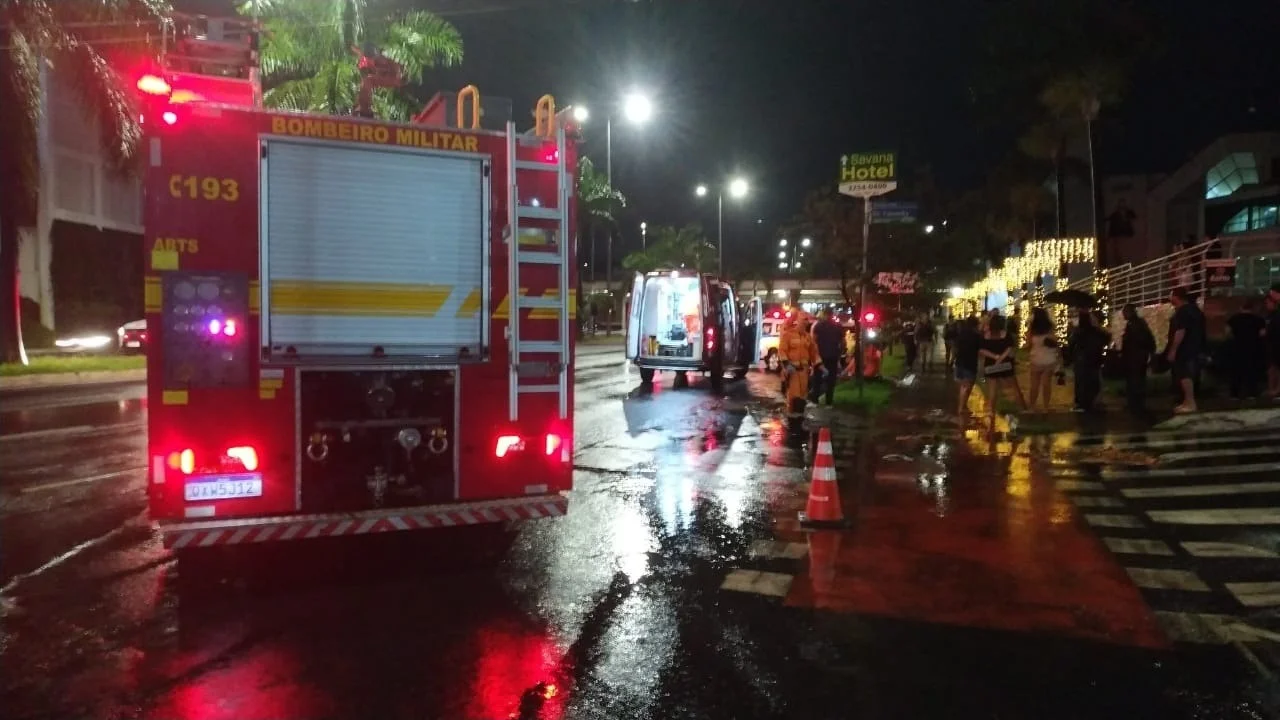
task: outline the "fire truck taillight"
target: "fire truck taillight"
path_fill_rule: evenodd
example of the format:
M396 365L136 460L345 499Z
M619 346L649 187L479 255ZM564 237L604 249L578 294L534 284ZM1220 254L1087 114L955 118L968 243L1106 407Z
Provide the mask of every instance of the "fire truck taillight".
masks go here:
M247 446L232 447L227 449L225 455L229 458L238 461L243 467L245 471L254 471L258 469L259 465L259 460L257 452L253 447Z
M524 450L525 446L523 438L513 435L504 435L498 437L495 449L495 456L499 458L506 457L509 453Z
M171 126L177 123L178 118L176 114L172 111L166 111L161 114L161 117L164 123Z
M195 468L195 458L193 449L187 448L175 453L171 453L169 457L169 467L180 470L184 474L190 474L194 472Z
M148 74L142 76L137 82L137 87L141 92L152 95L163 96L169 95L172 91L172 89L168 82L162 78L155 75Z

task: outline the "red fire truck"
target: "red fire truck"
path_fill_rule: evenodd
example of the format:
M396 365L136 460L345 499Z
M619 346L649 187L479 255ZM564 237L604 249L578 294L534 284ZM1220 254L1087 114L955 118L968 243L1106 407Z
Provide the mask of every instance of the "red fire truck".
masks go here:
M199 75L163 71L138 82L153 98L143 119L148 143L145 176L145 308L148 327L149 507L167 546L176 549L512 521L564 514L572 482L574 261L572 237L576 156L573 128L548 95L539 102L532 131L480 129L480 96L473 86L432 104L410 124L273 111L211 101Z

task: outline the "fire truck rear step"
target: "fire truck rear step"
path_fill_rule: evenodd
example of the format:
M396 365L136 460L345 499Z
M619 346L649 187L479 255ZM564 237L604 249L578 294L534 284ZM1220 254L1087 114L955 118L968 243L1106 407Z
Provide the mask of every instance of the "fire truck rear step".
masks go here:
M380 533L397 531L509 522L565 515L569 499L563 494L545 494L478 502L456 503L344 513L289 515L272 517L159 523L164 547L177 550L216 546Z

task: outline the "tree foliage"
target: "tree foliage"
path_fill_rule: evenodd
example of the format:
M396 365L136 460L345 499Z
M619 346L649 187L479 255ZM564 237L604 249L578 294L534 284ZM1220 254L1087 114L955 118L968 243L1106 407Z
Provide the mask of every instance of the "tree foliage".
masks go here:
M663 269L690 269L699 272L708 272L713 269L717 260L716 246L707 238L700 224L689 224L679 228L667 226L654 227L649 233L650 239L646 248L628 255L623 260L623 268L639 272L646 272Z
M158 26L157 20L169 13L168 4L159 0L8 0L0 3L0 245L0 343L4 362L26 361L22 346L18 277L18 227L35 222L35 196L39 186L38 130L41 116L41 70L47 68L76 93L87 116L96 122L99 142L110 164L121 171L129 169L136 157L141 135L131 93L93 43L106 27L110 28L115 52L146 51L149 36Z
M801 213L782 231L789 237L809 237L813 241L818 275L837 277L845 302L852 305L856 286L862 271L862 225L863 221L862 202L842 195L833 187L829 186L812 192L805 198Z
M342 115L351 113L356 103L360 76L352 46L377 51L401 64L406 83L420 84L427 69L460 64L463 56L463 40L455 27L433 13L417 10L399 14L375 13L368 0L259 0L259 9L267 30L261 53L265 104L271 107ZM416 113L419 105L402 90L379 88L373 92L374 115L385 119L404 120ZM253 3L245 2L240 9L245 15L253 11Z

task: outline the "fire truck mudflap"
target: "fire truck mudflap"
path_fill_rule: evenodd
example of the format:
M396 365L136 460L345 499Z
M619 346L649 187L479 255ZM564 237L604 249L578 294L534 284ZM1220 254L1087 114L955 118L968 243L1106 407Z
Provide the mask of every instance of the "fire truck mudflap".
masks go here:
M572 482L573 254L573 144L548 95L538 104L538 127L529 132L424 127L201 104L162 106L163 122L150 122L144 212L147 259L149 507L166 546L179 549L528 520L564 515Z

